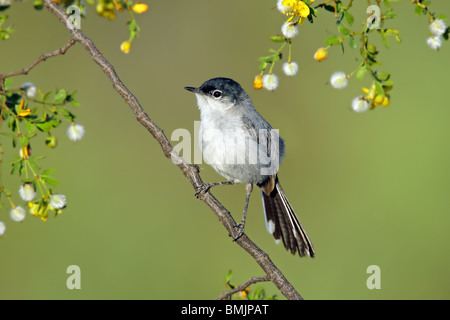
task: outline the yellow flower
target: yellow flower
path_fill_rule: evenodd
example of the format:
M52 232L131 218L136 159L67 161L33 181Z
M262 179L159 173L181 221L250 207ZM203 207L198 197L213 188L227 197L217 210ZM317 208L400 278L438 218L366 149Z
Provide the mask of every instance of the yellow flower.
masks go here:
M121 44L120 48L122 52L126 53L126 54L130 52L131 46L131 42L127 41L125 41Z
M29 202L28 204L30 208L30 214L34 216L38 216L39 214L39 203L35 203Z
M304 2L300 0L285 0L281 3L286 7L288 7L291 9L288 11L283 12L283 13L288 16L292 16L287 20L289 22L296 16L300 17L300 23L303 23L305 17L306 19L310 14L310 9L308 5Z
M142 4L138 3L134 5L133 4L132 9L133 11L139 14L144 12L147 11L148 7L148 5L146 4Z
M254 78L253 85L255 90L259 90L259 89L263 88L263 77L260 75L259 75Z
M27 116L31 113L31 109L27 109L20 111L18 114L18 116L26 117Z
M328 54L327 50L324 48L320 48L315 52L314 57L314 59L320 62L323 61L327 58Z
M376 89L374 85L372 85L370 89L362 87L363 92L366 94L365 100L371 100L372 102L372 108L373 108L379 105L386 107L390 104L390 97L387 93L387 95L380 95L376 93Z
M22 98L20 103L17 115L20 116L24 117L28 116L31 112L31 109L23 109L25 105L25 102L23 98Z

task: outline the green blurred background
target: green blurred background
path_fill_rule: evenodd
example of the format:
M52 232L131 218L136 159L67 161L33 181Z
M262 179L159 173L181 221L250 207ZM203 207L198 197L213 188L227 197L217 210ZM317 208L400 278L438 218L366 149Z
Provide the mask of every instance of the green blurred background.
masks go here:
M391 72L395 85L390 106L358 115L350 110L351 102L371 80L352 80L346 90L334 90L327 82L334 71L352 72L357 65L358 51L347 49L344 56L339 48L331 48L327 61L319 63L312 59L315 50L323 45L324 39L338 32L333 15L322 11L314 24L305 23L293 43L293 58L301 67L297 76L288 78L281 73L281 63L274 68L281 85L275 92L253 91L252 81L258 70L258 59L273 45L268 36L278 34L284 18L274 7L276 0L230 1L151 1L148 12L137 16L142 32L127 56L119 50L120 43L128 38L126 12L112 22L97 16L93 7L88 5L88 18L82 20L82 29L115 67L122 81L137 97L148 114L170 137L175 129L184 128L192 132L199 115L194 96L184 90L183 86L198 86L207 79L218 76L232 77L246 89L258 110L287 141L287 154L279 174L283 187L315 246L318 257L300 259L276 245L265 228L259 191L253 193L245 232L267 253L305 299L450 299L449 255L450 194L450 110L448 100L450 43L445 41L439 53L428 48L425 41L429 34L427 17L416 16L410 0L392 4L399 16L387 26L400 29L403 42L398 45L392 38L390 50L380 46L381 71ZM7 232L0 240L0 299L213 299L226 289L224 280L228 270L233 269L235 285L263 273L255 262L228 237L227 233L207 206L195 198L193 188L174 165L164 157L157 143L136 121L132 113L98 67L79 44L62 56L53 58L33 69L29 75L14 78L15 85L30 81L45 91L60 88L76 89L81 106L76 108L77 121L85 126L86 134L82 141L73 144L65 135L66 125L58 129L59 147L49 150L42 141L33 145L34 154L47 154L41 166L60 168L54 176L62 182L56 191L67 195L68 206L62 215L44 222L29 215L22 223L12 222L7 207L0 212L0 220L7 224ZM11 40L1 42L0 73L18 70L28 65L41 54L62 47L68 39L68 32L54 16L45 10L35 11L28 2L15 4L6 12L16 31ZM238 221L241 217L245 198L244 185L214 189L213 193L231 212ZM17 177L10 178L7 162L16 156L2 139L6 149L2 171L4 184L13 190L20 188ZM81 290L69 290L66 286L68 265L78 265L81 269ZM381 270L381 290L368 290L366 268L377 264ZM366 17L366 1L354 1L355 29ZM201 173L204 181L222 181L221 177L203 163ZM432 9L450 15L450 1L433 0ZM283 298L272 284L264 284L267 293Z

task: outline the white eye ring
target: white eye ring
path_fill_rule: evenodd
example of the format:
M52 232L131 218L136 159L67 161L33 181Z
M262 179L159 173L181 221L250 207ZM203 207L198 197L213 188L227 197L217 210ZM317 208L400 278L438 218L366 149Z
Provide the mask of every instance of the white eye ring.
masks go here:
M222 91L218 90L214 90L212 93L212 96L216 99L220 99L222 96Z

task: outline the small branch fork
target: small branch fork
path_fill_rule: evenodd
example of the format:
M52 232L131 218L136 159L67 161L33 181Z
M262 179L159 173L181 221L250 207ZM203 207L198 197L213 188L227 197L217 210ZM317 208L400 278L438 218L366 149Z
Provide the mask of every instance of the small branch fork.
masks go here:
M221 294L216 300L224 300L228 299L234 294L238 292L243 291L249 286L256 283L270 281L267 276L263 276L261 277L254 277L250 278L247 282Z
M80 43L85 49L91 57L101 68L111 83L114 89L119 93L135 115L137 120L142 126L146 128L159 144L165 156L170 159L184 174L196 191L204 184L199 174L199 169L197 165L191 165L176 152L164 133L147 115L137 99L126 87L119 78L113 67L104 57L91 40L72 24L64 11L51 0L43 0L45 7L59 19L63 23L70 33L71 38L65 46L51 53L44 54L35 61L28 67L16 72L0 75L0 83L7 77L26 74L33 68L40 63L51 57L63 54L76 42ZM237 288L245 287L253 283L265 281L271 281L287 299L294 300L301 300L303 299L295 289L287 280L282 273L269 258L267 254L263 251L244 234L235 241L241 247L256 261L266 274L266 277L256 277L251 279L241 286ZM203 192L198 194L198 198L208 205L215 214L226 229L231 237L235 238L238 234L238 225L233 218L228 210L209 192ZM218 298L230 296L230 292L225 292Z
M50 53L47 53L43 54L37 59L27 67L21 70L4 74L0 74L0 80L3 80L9 77L11 77L21 75L27 75L29 71L39 64L39 63L43 62L52 57L65 54L68 49L74 45L76 41L74 39L70 39L67 44L60 48Z

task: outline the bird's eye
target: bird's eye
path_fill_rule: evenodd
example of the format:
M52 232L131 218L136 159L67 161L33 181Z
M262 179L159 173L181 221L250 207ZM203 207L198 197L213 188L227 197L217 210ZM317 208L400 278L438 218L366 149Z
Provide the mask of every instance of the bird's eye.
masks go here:
M221 98L222 96L222 92L219 90L214 90L212 94L213 97L217 99Z

